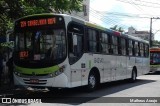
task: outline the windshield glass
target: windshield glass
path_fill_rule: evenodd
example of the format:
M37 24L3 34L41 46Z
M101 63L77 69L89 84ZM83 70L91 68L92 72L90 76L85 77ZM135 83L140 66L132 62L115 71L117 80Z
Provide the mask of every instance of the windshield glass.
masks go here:
M160 62L160 53L150 53L150 63L153 64L159 64Z
M55 30L51 29L47 29L49 30L44 30L30 31L20 32L15 34L16 38L15 46L16 46L15 50L17 51L17 56L20 61L28 60L29 61L40 61L40 60L44 62L44 61L49 62L49 61L52 62L52 63L62 59L66 56L66 48L65 35L65 31L62 29L57 29Z

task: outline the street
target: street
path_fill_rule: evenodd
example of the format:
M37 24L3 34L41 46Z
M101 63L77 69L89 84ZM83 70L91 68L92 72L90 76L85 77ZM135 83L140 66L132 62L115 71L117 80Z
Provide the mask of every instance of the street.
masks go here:
M118 103L120 103L124 106L125 104L128 105L132 105L136 104L137 106L138 104L140 105L144 104L146 106L146 104L150 106L154 106L153 105L157 106L160 102L160 98L156 98L159 97L160 97L160 72L155 72L157 73L152 73L138 77L136 82L134 83L128 83L128 81L127 80L112 82L106 83L101 85L96 91L88 93L89 92L86 92L84 87L81 87L69 89L63 89L55 90L47 92L35 92L20 90L16 89L9 92L2 93L0 94L3 99L4 97L11 98L19 98L26 99L30 98L37 99L42 99L42 103L44 104L40 104L40 106L47 103L47 105L53 105L53 103L61 104L66 105L84 105L84 103L87 105L92 104L98 103L97 104L105 105L106 103L114 106L115 104L121 105ZM156 101L150 101L150 103L141 103L142 101L138 101L139 103L131 103L129 102L134 102L130 100L132 99L136 99L134 100L141 99L153 99ZM33 106L34 104L35 103L30 103L32 104L27 104ZM155 102L156 103L151 103L151 102Z

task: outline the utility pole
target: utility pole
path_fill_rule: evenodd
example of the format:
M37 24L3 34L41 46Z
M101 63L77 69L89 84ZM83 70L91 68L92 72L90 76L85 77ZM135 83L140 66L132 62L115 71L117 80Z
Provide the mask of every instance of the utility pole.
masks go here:
M160 17L155 17L157 18L153 17L150 19L150 38L149 36L150 47L152 47L152 19L160 19Z
M151 18L150 21L150 34L149 39L150 47L152 47L152 19L154 18Z

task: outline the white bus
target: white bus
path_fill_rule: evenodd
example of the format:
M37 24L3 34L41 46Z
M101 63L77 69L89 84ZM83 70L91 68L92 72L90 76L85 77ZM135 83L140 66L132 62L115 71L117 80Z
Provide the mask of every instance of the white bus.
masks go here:
M36 88L40 87L49 88L69 88L81 86L87 86L88 90L94 90L98 84L113 81L126 79L130 79L135 82L137 76L148 73L150 68L149 65L150 64L149 57L149 45L148 41L143 40L139 38L133 37L129 35L125 35L118 32L107 29L94 24L89 23L71 16L62 14L57 15L53 14L38 14L36 15L26 16L15 21L14 33L15 37L14 64L14 81L15 85L20 86Z

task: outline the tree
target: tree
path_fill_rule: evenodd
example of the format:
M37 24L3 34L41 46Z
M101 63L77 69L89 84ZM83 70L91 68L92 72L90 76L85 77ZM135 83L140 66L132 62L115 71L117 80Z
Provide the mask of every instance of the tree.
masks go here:
M118 27L118 25L116 25L110 28L110 29L121 32L125 32L124 31L122 27Z
M5 35L6 30L9 29L13 28L13 22L14 20L19 18L23 16L34 14L41 13L49 13L54 11L56 13L61 13L75 11L81 11L82 7L82 1L84 0L0 0L0 32L0 36L3 35Z
M156 40L153 40L153 46L160 46L160 41Z

